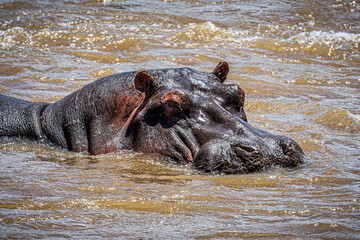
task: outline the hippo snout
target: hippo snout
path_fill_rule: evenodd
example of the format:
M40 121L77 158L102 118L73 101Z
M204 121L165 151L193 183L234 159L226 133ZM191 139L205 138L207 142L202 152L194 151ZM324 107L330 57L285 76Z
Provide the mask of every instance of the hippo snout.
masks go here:
M298 165L303 160L303 152L298 144L290 138L282 136L275 136L270 139L263 139L262 141L255 143L220 139L211 141L202 146L194 158L193 166L197 169L206 172L220 172L228 174L248 173L258 171L276 165L280 165L286 167L290 167Z

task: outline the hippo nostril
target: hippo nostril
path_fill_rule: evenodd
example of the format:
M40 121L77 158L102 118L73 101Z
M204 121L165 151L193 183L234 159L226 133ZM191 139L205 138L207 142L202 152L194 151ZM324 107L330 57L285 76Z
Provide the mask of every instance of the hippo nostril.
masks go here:
M288 141L284 142L286 141L282 141L280 145L282 149L283 154L286 155L290 155L294 152L294 148L292 143Z
M292 152L293 148L291 145L284 143L281 144L281 145L283 153L286 155L287 155Z
M237 145L233 146L233 148L235 151L236 152L240 151L244 151L248 153L256 152L258 150L254 148L255 147L239 144L235 144Z
M241 148L246 151L252 153L250 152L255 152L256 150L256 149L250 146L240 145L242 146L238 146Z
M298 165L303 159L303 152L299 145L292 139L288 137L281 136L277 138L278 148L277 146L278 152L277 156L276 154L276 159L275 159L280 165L290 167Z
M302 155L303 153L303 152L298 144L293 140L289 138L282 138L280 142L280 146L284 155L288 156L293 155Z

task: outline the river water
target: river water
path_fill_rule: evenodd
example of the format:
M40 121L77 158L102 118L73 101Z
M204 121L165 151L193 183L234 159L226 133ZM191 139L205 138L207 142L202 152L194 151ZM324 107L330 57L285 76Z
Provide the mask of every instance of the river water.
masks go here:
M212 71L219 61L224 60L230 63L229 83L238 83L247 95L245 109L251 125L294 138L302 147L307 157L303 165L292 169L278 168L248 175L208 175L199 173L187 167L167 163L155 156L131 152L91 156L68 152L50 144L15 138L0 138L0 238L11 239L44 238L57 238L188 239L360 239L360 116L360 5L358 1L336 0L230 0L226 1L186 0L81 1L77 0L0 0L0 93L32 101L54 102L98 78L118 72L158 68L187 66L202 71Z

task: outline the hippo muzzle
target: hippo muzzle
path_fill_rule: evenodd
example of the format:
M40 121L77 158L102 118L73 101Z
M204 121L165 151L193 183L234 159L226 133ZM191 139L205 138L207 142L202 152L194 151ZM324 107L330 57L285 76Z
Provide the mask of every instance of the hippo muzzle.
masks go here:
M260 144L256 143L252 143L248 141L244 142L238 139L219 139L211 141L202 146L196 155L193 164L194 167L205 172L214 172L230 174L241 173L249 173L265 169L276 165L280 165L286 167L290 167L297 166L302 161L303 153L298 144L293 140L289 138L281 136L274 136L269 138L265 145L262 140Z
M274 135L260 129L252 127L242 113L232 113L215 103L208 103L204 108L212 111L202 111L203 124L197 122L198 126L194 127L194 133L201 145L194 157L193 166L197 169L207 172L217 172L233 174L236 173L247 173L261 170L275 165L279 165L287 167L297 166L303 159L303 152L299 145L289 137ZM216 124L207 124L212 121L216 122Z

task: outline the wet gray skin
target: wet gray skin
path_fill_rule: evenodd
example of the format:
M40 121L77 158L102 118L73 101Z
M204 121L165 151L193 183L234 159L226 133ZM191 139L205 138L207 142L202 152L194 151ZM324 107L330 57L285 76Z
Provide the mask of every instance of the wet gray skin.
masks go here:
M142 152L159 154L176 162L184 164L191 164L196 169L207 172L219 172L228 174L253 172L276 165L290 167L298 165L303 159L303 152L297 143L288 137L273 135L263 130L252 127L248 122L244 109L245 93L237 84L224 84L230 68L226 62L220 62L213 72L209 73L197 71L190 68L172 68L115 74L98 80L54 103L34 103L0 95L0 136L26 136L34 139L51 141L68 150L93 154L101 154L128 149Z

